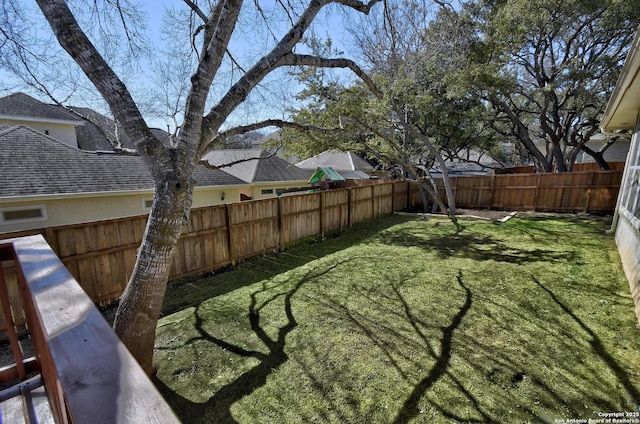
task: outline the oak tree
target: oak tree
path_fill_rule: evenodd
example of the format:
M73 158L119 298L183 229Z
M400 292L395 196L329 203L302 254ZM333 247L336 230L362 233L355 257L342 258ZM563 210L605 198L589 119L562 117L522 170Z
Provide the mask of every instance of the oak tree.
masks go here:
M461 92L472 94L491 105L493 113L487 117L496 133L517 140L528 152L539 170L549 172L555 169L560 172L569 171L581 151L587 152L604 170L608 166L600 153L589 149L586 144L598 130L599 122L640 20L640 11L636 0L570 0L566 1L544 0L472 1L466 2L458 12L448 14L453 25L471 25L474 29L464 43L472 46L467 62L450 78Z

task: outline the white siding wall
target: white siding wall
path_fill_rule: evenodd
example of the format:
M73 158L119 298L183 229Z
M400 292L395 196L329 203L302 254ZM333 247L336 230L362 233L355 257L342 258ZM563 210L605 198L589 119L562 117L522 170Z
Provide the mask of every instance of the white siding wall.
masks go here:
M0 119L0 123L14 125L23 124L59 140L73 147L78 148L75 125L70 124L43 122L27 121L4 119Z
M636 130L632 139L630 151L627 159L622 186L619 197L618 219L615 238L626 275L629 281L631 293L636 307L636 315L640 323L640 184L640 119L636 124Z
M115 195L106 193L101 195L59 198L55 199L44 196L30 200L0 201L0 212L7 210L14 211L22 207L28 208L45 207L45 219L23 220L19 222L0 222L0 233L33 229L131 216L147 214L149 209L145 209L145 200L153 199L153 193L149 191L130 194L119 194ZM239 187L226 187L224 188L198 188L194 191L193 204L194 208L240 201ZM225 200L221 200L223 191L225 194Z

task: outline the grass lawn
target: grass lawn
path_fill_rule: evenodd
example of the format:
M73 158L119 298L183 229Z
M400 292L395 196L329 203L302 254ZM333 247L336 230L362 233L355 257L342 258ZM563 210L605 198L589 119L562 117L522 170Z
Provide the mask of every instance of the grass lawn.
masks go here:
M610 220L583 216L523 215L503 224L466 220L460 233L446 220L425 220L394 216L364 223L321 243L300 245L282 253L248 261L229 271L195 281L170 284L157 336L155 362L159 369L156 384L184 423L436 423L469 422L522 423L543 416L553 420L600 418L598 413L637 412L640 402L640 339L628 288L612 236L604 234Z

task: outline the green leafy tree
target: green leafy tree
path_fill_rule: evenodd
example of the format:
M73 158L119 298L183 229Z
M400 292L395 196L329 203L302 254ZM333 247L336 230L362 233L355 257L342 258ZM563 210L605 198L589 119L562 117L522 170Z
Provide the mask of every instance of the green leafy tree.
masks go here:
M373 95L364 85L357 83L343 84L327 79L324 72L318 69L304 69L297 75L306 88L299 97L302 106L293 110L297 123L334 128L339 127L342 131L312 132L285 136L285 145L297 155L308 156L329 148L362 152L396 174L411 175L442 209L443 203L437 196L429 173L435 163L443 171L449 206L456 208L449 188L445 159L452 159L471 149L488 150L497 144L496 139L476 116L483 114L486 105L478 99L468 95L450 96L445 77L466 55L463 51L449 56L450 60L444 62L434 53L447 50L450 34L442 38L442 34L452 29L427 25L430 9L412 3L401 7L394 5L385 9L386 21L381 27L364 29L359 35L360 50L368 60L371 74L382 95ZM329 49L330 45L315 45L319 48ZM469 28L455 28L464 33Z
M452 217L455 213L455 204L445 171L446 188L449 208L438 196L428 171L437 159L444 165L442 157L434 148L429 138L423 134L416 124L408 119L409 112L405 105L395 96L387 79L382 75L377 75L369 84L353 83L346 86L335 81L326 79L325 73L318 69L305 68L298 73L299 80L306 86L297 98L304 106L292 110L295 122L301 127L324 128L324 131L311 130L302 132L297 127L283 132L283 142L287 150L294 154L307 157L329 149L358 152L363 153L382 167L398 175L411 175L439 206L444 211L448 211ZM321 48L331 48L328 43Z
M555 168L561 172L570 170L579 152L584 151L594 157L603 169L609 168L600 153L589 149L585 144L598 130L599 120L613 87L631 41L640 22L640 8L636 0L517 0L499 1L468 1L459 12L449 14L448 19L454 24L471 25L474 29L464 42L470 47L467 64L449 78L459 93L471 93L492 106L493 115L486 117L496 134L514 138L524 147L539 169L549 172Z

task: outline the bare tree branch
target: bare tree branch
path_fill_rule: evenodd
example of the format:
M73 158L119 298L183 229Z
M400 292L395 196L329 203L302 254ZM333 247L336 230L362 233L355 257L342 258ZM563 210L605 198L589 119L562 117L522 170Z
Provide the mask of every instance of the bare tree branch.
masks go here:
M205 159L201 159L199 163L209 169L217 170L223 168L230 167L237 164L244 163L252 161L257 161L267 159L276 156L277 152L277 148L273 151L265 155L261 153L260 157L248 158L239 159L231 162L227 162L221 165L214 165L209 162Z
M302 55L290 53L284 56L281 61L283 66L306 66L330 68L342 68L349 69L357 75L367 86L370 91L379 99L383 97L383 95L371 78L352 60L341 58L336 58L334 59L308 55Z
M301 124L294 122L276 119L270 119L248 125L235 127L226 131L219 133L219 137L226 138L236 135L242 134L259 129L270 127L289 128L293 128L298 130L307 132L312 131L326 132L329 131L340 131L340 127L330 128L325 128L309 125Z
M184 3L188 5L191 10L202 19L205 24L208 22L208 18L206 14L193 2L190 0L183 0Z
M293 27L288 31L270 53L263 57L234 84L205 117L203 121L203 143L213 138L215 132L229 115L241 103L246 99L250 91L270 73L275 69L283 65L282 60L285 55L292 54L294 48L302 38L305 32L310 26L318 12L329 3L339 3L364 13L369 13L371 7L381 0L371 0L368 4L357 0L312 0ZM201 146L199 150L206 150L206 146Z
M126 127L127 132L132 138L137 150L147 159L154 154L160 157L165 148L162 144L150 131L125 85L106 62L82 30L73 16L64 0L36 0L61 45L78 64L89 79L99 91L109 106L117 122Z
M219 133L206 145L207 149L199 154L203 156L214 148L216 144L236 135L245 134L249 132L268 127L291 128L295 129L299 131L308 132L315 131L325 133L331 131L341 131L341 128L337 127L333 128L325 128L309 125L301 124L294 122L276 119L268 119L248 125L238 126Z

